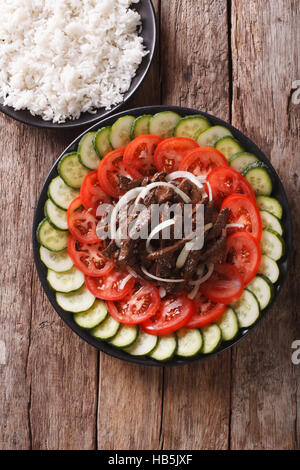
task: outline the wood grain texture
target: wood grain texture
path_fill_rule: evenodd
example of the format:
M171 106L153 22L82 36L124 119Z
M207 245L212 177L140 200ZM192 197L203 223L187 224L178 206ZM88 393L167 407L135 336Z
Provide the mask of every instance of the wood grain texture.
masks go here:
M161 22L163 45L161 50L162 72L162 102L192 107L206 111L214 110L214 114L226 120L229 120L229 80L227 24L227 1L193 1L185 0L180 2L174 1L162 2ZM161 444L163 449L226 449L228 442L228 426L230 410L230 351L217 358L196 364L175 368L165 368L163 415Z
M252 0L246 3L234 0L232 4L232 53L233 75L233 123L257 143L268 156L281 177L287 191L293 216L295 241L292 258L293 264L288 282L268 316L247 339L234 349L233 364L232 420L231 433L231 447L235 449L292 449L297 447L297 433L299 437L299 419L297 415L297 379L299 391L299 366L293 366L291 359L291 347L292 341L299 338L299 315L297 311L300 299L299 294L300 269L299 249L299 189L300 153L299 133L300 106L293 105L291 99L291 90L292 82L300 77L299 63L300 17L299 2L290 0L282 0L275 2L260 2ZM298 396L298 416L299 418L299 394Z

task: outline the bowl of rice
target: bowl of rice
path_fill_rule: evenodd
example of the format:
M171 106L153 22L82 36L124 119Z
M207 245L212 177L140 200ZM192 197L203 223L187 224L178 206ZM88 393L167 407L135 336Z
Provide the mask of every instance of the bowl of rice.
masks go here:
M0 22L0 110L15 119L30 125L47 128L72 128L90 124L114 112L128 100L142 83L152 62L156 39L155 14L151 0L80 0L9 0L0 0L1 17Z

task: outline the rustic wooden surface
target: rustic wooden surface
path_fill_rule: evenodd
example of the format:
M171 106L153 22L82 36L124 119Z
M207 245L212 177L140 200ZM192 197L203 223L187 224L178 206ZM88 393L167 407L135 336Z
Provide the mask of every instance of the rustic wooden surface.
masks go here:
M124 363L96 351L77 337L56 315L42 291L32 260L31 231L33 212L42 183L52 164L67 144L77 135L78 131L47 131L28 127L0 115L0 162L1 222L0 226L2 257L1 269L0 354L0 449L296 449L300 449L300 367L291 363L292 341L300 339L299 306L300 259L298 246L300 229L299 194L300 189L299 130L300 106L292 102L292 82L300 78L300 10L298 0L250 1L228 0L156 0L154 4L157 14L160 37L154 64L142 87L127 107L149 104L174 104L188 106L208 111L231 122L256 142L269 157L284 182L294 217L294 235L293 264L288 281L276 305L265 320L242 342L227 353L197 365L174 368L148 368Z

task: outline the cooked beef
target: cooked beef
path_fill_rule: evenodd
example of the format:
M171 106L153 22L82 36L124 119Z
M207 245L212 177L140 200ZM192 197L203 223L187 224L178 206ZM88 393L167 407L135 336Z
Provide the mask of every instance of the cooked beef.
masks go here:
M112 257L113 254L119 250L118 246L116 245L115 240L111 240L107 246L102 252L103 256L108 258Z
M223 208L219 213L217 217L216 221L213 226L207 233L205 238L208 240L216 239L217 238L222 234L222 230L226 227L229 212L228 208Z
M142 179L133 180L123 175L117 175L118 181L118 185L121 191L128 191L134 188L141 186Z
M172 254L177 251L183 248L183 247L188 240L187 238L184 238L171 245L165 247L155 251L153 251L147 255L147 259L150 260L157 260L162 258L166 255Z
M166 178L167 174L166 172L157 172L150 178L150 182L152 183L157 182L166 182Z
M208 262L214 263L223 262L225 261L226 253L226 237L222 237L217 240L214 240L208 243L206 247L202 252L200 257L199 260L201 263Z

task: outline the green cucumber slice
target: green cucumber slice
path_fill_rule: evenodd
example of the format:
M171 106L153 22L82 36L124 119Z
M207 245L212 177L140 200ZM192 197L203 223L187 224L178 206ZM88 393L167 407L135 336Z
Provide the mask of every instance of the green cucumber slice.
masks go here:
M48 268L47 276L47 280L52 289L58 292L69 293L77 290L83 286L84 282L84 274L74 266L68 271L59 273Z
M47 219L43 219L39 225L37 229L37 238L40 244L46 248L51 251L58 252L66 249L69 232L65 231L58 230L51 225Z
M67 186L61 177L57 175L50 183L48 189L48 195L53 202L61 209L67 210L70 204L75 198L79 197L79 191L71 188L72 187Z
M261 259L261 263L258 271L261 275L262 274L268 278L273 284L277 282L278 278L279 278L280 272L279 268L277 264L273 259L266 255L262 255Z
M212 126L207 118L203 116L196 115L194 116L187 116L180 119L177 124L175 128L173 133L175 137L186 137L195 140L199 134L210 127Z
M66 184L70 187L74 189L79 189L85 177L89 173L89 169L86 168L80 163L77 152L73 152L65 155L62 157L58 165L58 172L60 176Z
M100 161L99 157L94 147L94 139L96 135L96 132L89 132L83 136L80 141L78 147L78 157L79 161L82 165L90 170L95 170L98 168Z
M261 221L262 219L262 225L263 229L268 228L272 229L280 235L284 234L283 233L283 229L281 224L278 218L276 217L271 213L267 211L263 210L264 211L260 211Z
M226 158L228 160L235 154L239 152L243 152L243 148L238 141L231 136L226 136L218 139L215 144L215 148L223 154Z
M106 154L113 150L109 139L110 134L111 130L111 126L106 126L97 131L97 132L94 138L94 147L97 153L100 158L104 157Z
M107 318L99 325L97 326L93 329L91 331L92 336L98 339L103 340L110 340L116 335L119 330L121 324L108 314Z
M263 230L262 237L260 242L261 250L263 255L267 255L275 261L277 261L284 255L285 249L285 244L283 238L276 232L268 228Z
M51 225L52 225L59 230L68 230L67 219L67 212L64 210L55 205L50 198L46 201L44 209L45 217L47 218Z
M150 119L149 124L149 133L162 137L164 139L172 137L174 129L181 117L177 113L170 111L165 111L156 114Z
M201 328L201 330L203 338L203 346L201 352L204 354L209 354L216 350L219 346L222 340L222 335L220 327L216 324L211 324Z
M130 140L131 128L133 123L135 119L133 116L128 115L118 119L111 128L109 139L111 144L114 149L118 148L125 147L129 144Z
M132 125L131 132L131 139L133 139L141 135L147 135L149 132L149 122L152 117L152 115L143 115L136 118Z
M261 162L255 162L249 166L243 171L243 175L252 187L256 196L260 195L264 195L269 196L272 192L273 187L272 183L272 179L267 166Z
M267 277L261 275L258 275L247 285L247 289L254 293L259 303L261 311L268 306L272 299L274 294L274 289L273 285Z
M240 152L233 155L229 158L229 163L232 168L241 173L250 165L260 160L254 155L250 153L244 152Z
M68 253L67 250L65 250L58 252L54 252L49 250L43 246L40 246L40 255L41 261L45 264L47 268L51 269L57 272L64 272L69 270L73 267L73 262Z
M100 300L96 299L93 305L87 310L83 312L75 313L73 317L76 324L85 329L92 329L99 325L107 318L108 312L105 301Z
M192 357L198 354L202 347L203 343L203 339L201 333L199 329L192 329L182 328L176 331L178 343L177 344L177 348L176 355L183 357Z
M281 220L283 214L283 210L281 205L278 200L272 197L264 196L258 196L256 199L257 205L260 210L265 210L271 213L276 217Z
M74 313L81 312L85 311L92 307L96 299L90 292L84 284L81 288L74 292L66 293L56 292L56 300L59 306L65 311Z
M214 147L216 141L222 137L228 136L232 136L231 132L226 128L222 126L216 125L218 126L213 126L202 132L197 136L196 140L200 147Z
M158 361L165 361L169 360L174 356L177 346L177 339L176 334L172 333L168 335L159 336L157 344L155 348L150 355L150 357Z
M239 329L239 326L237 316L233 309L231 307L227 307L223 315L218 319L216 323L217 323L221 330L222 338L225 341L229 341L233 339L237 334Z
M110 344L118 348L125 348L130 346L133 345L136 340L138 336L139 329L137 325L129 325L121 324L121 325L117 333L111 341L110 339Z
M260 308L259 303L255 295L251 291L246 288L240 298L236 302L232 304L232 307L236 313L241 328L246 328L250 326L256 322L260 314Z
M140 328L138 336L136 340L133 344L133 345L128 348L124 350L131 355L135 356L139 356L148 355L153 351L157 343L158 339L158 337L154 335L151 335L145 332L141 329Z

